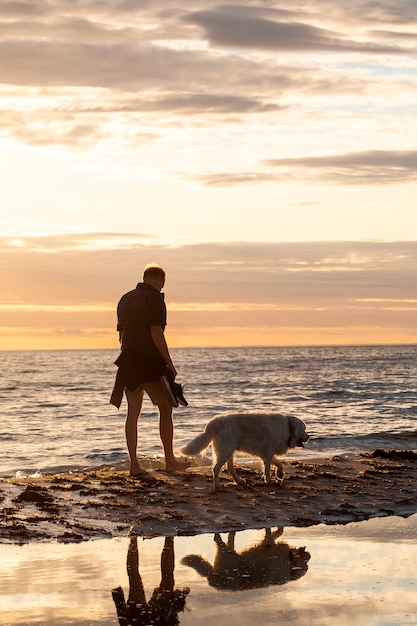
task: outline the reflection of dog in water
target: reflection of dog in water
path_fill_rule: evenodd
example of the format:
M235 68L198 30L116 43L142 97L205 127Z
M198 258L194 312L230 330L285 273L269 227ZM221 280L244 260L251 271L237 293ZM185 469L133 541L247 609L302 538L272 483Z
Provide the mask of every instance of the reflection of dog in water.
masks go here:
M237 553L234 546L235 532L229 533L227 543L222 540L220 534L216 533L214 537L217 547L213 566L205 559L197 555L189 555L182 558L182 563L195 569L201 576L206 577L210 586L225 590L237 590L259 588L271 585L280 585L299 578L305 574L308 568L307 564L311 556L304 548L293 548L283 542L276 543L275 539L282 534L283 528L273 531L265 528L265 536L262 542Z
M238 484L245 484L244 480L237 475L233 463L233 455L235 451L244 452L262 458L264 465L264 481L269 484L275 482L270 473L271 464L277 468L279 478L283 476L282 464L276 455L284 455L290 448L303 447L309 438L306 432L304 422L295 416L287 416L276 413L227 413L216 416L207 423L205 430L180 450L185 454L194 456L200 453L212 443L213 455L213 475L215 488L220 487L219 478L219 472L226 461L229 472Z
M139 559L137 541L137 537L131 537L127 558L127 570L129 581L129 595L127 603L121 586L112 591L113 600L115 604L120 626L130 626L135 625L139 626L158 625L175 626L179 625L178 612L184 610L186 597L189 592L188 588L174 590L174 537L166 537L161 556L161 583L147 603L141 577L139 573Z

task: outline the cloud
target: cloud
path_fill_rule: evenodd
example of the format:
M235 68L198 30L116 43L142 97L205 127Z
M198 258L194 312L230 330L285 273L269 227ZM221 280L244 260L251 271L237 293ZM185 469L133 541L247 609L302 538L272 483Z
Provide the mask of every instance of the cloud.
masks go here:
M120 10L121 4L103 2L79 5L52 4L36 18L27 23L18 10L14 21L3 15L3 29L0 22L0 53L3 60L0 76L2 83L56 87L73 85L106 88L118 91L134 91L138 89L173 90L208 93L207 84L224 92L228 86L245 82L248 88L255 78L258 88L266 79L271 86L279 80L276 58L262 59L214 50L195 45L199 33L195 28L187 29L185 25L198 26L213 43L220 43L230 49L240 45L249 50L326 51L408 54L411 49L385 44L386 37L381 37L382 43L349 40L349 34L315 26L317 12L321 20L326 20L326 16L308 6L305 12L274 9L264 10L263 4L250 6L230 5L203 11L193 10L195 6L213 3L195 3L186 10L173 5L172 10L162 10L160 3L132 6ZM337 20L343 25L344 12ZM297 16L304 18L306 22L295 21ZM291 63L294 74L297 68ZM289 67L280 70L285 74ZM273 15L274 19L269 19L265 16ZM223 80L219 83L219 74Z
M0 255L8 261L0 264L4 269L1 274L2 294L0 317L3 337L33 337L33 347L41 347L42 338L50 337L48 347L117 347L115 307L119 298L141 280L143 267L150 261L159 262L167 271L166 297L169 311L168 328L177 345L227 345L349 342L354 341L416 341L415 317L417 312L417 301L412 297L417 269L417 242L384 242L244 243L213 243L176 246L145 242L142 235L96 234L79 236L39 237L36 246L32 238L15 241L4 239L0 242ZM122 247L111 248L117 238L125 243ZM5 345L15 347L8 339Z
M164 98L173 98L174 109L188 95L199 99L198 106L201 111L201 99L205 98L212 108L213 97L234 98L238 105L243 98L276 97L277 91L292 89L317 92L319 86L323 92L333 86L338 92L365 86L363 79L352 76L343 77L325 69L313 74L311 66L306 62L304 67L286 66L277 67L276 60L267 61L254 58L243 58L233 54L215 54L209 51L172 49L147 42L125 42L93 44L83 42L68 44L57 41L39 41L27 39L0 41L0 54L3 61L0 71L0 82L12 85L55 88L70 87L108 89L116 94L136 92L158 94ZM137 101L140 110L152 101L152 97ZM208 93L213 94L212 99L208 100ZM242 90L241 94L236 94L236 89Z
M257 171L212 173L188 176L190 180L196 181L210 187L228 187L268 183L297 182L301 180L319 184L352 185L385 185L412 182L417 179L417 151L396 151L371 150L367 151L319 156L311 156L292 158L264 159L259 164L266 169ZM271 171L271 168L278 171Z
M195 175L187 175L185 176L188 180L201 183L209 187L238 187L242 185L253 185L267 183L276 183L284 181L289 182L292 178L294 181L294 176L288 173L278 174L267 172L249 172L228 172L214 173Z
M16 41L4 41L0 43L0 54L4 62L0 75L1 81L5 83L40 86L65 86L74 85L129 90L133 91L139 88L144 78L148 87L159 88L161 79L167 86L176 84L178 79L184 72L188 55L177 53L177 76L170 75L169 70L172 64L172 52L154 46L148 46L118 43L91 44L82 42L73 45L62 43L28 39L24 42Z
M0 3L2 17L11 20L24 17L28 17L32 18L48 15L48 8L47 3L39 3L19 1L7 1L7 0Z
M376 37L384 39L399 40L397 39L404 40L408 40L414 43L417 43L417 33L412 31L406 32L379 30L370 30L369 32L370 36Z
M178 92L157 97L127 99L101 104L86 106L81 105L77 112L82 113L93 113L97 114L106 113L154 113L169 112L184 115L198 115L202 113L220 115L248 113L269 113L287 108L274 103L268 103L254 97L229 94L199 93Z
M231 47L293 51L348 52L362 53L395 54L408 52L398 46L387 45L371 42L365 42L353 41L345 38L339 33L307 24L295 22L281 22L257 17L253 13L248 15L238 7L224 7L219 9L191 13L184 18L187 22L200 26L211 43L224 45Z
M107 305L115 300L123 290L133 286L140 279L143 267L150 261L158 262L166 268L168 273L168 289L175 297L176 303L222 303L234 302L285 305L364 297L373 298L409 298L417 262L417 247L415 242L352 242L282 243L221 243L193 244L174 246L147 242L144 235L125 235L106 233L31 238L18 241L5 239L1 243L0 252L7 260L8 271L2 274L3 304L78 305L100 304ZM123 247L113 247L116 240L124 242Z
M132 249L138 246L145 244L149 245L149 241L158 242L158 236L141 233L127 233L119 232L115 233L99 232L83 232L79 233L58 234L43 236L7 237L0 237L0 254L11 254L16 251L26 255L34 253L45 254L59 254L65 252L79 252L85 250L93 251L96 250L110 250L113 252L120 248L126 247Z
M263 165L270 167L300 169L305 171L322 172L319 177L320 181L342 184L389 184L416 180L417 162L417 151L396 151L370 150L361 152L353 152L344 154L285 159L269 159L263 161Z
M30 146L66 146L79 151L100 144L112 147L117 143L125 149L145 145L163 138L163 129L181 124L199 127L231 124L248 124L248 117L274 126L282 114L317 108L312 98L324 98L319 108L332 99L374 97L376 93L383 99L387 90L405 98L415 90L411 75L391 76L388 82L381 72L371 71L372 64L385 63L380 58L383 53L408 55L413 52L409 17L415 14L412 4L403 1L396 5L386 2L377 6L355 2L346 6L325 0L293 8L278 2L271 6L254 1L243 4L231 1L226 5L216 5L208 0L194 0L185 7L173 2L77 2L64 1L43 3L2 2L0 14L0 81L4 100L0 101L2 137ZM370 53L369 68L348 67L346 53ZM322 64L304 52L326 53ZM331 52L343 53L337 62ZM20 98L16 100L16 88L21 86ZM131 132L134 127L142 128L136 134ZM252 176L260 183L263 178Z
M264 239L269 236L325 238L347 233L352 237L372 233L380 206L384 216L376 231L382 236L410 236L396 224L412 219L411 193L403 193L400 186L415 182L415 22L417 6L414 0L354 0L348 3L320 0L292 4L285 2L191 0L180 5L176 0L53 0L0 2L0 138L6 170L1 191L1 204L19 227L5 225L3 231L21 232L36 217L40 232L86 230L86 223L99 232L2 241L2 301L9 306L31 307L36 320L60 318L54 328L113 328L112 307L119 294L134 285L148 260L160 261L168 270L167 298L173 305L174 320L193 327L199 317L208 329L214 314L224 327L234 327L234 310L241 323L271 325L275 316L286 327L308 307L318 324L323 307L335 311L371 307L369 318L391 298L400 302L402 321L405 315L402 299L412 287L408 268L416 269L412 248L369 244L295 245L233 243L173 246L166 239L195 241L208 238ZM29 328L30 311L1 309L12 327L14 314ZM370 212L356 225L348 209L361 218L362 206ZM331 185L349 185L351 192L335 189ZM368 292L375 304L359 301ZM116 232L119 226L134 234ZM144 230L135 235L138 222Z

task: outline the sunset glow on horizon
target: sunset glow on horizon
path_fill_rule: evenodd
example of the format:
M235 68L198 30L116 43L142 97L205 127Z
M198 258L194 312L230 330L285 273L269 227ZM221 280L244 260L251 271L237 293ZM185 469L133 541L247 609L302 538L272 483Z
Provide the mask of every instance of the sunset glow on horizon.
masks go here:
M282 1L217 3L210 0L193 0L184 7L170 0L149 3L70 1L8 3L0 1L0 165L2 169L0 267L0 350L118 348L115 309L120 296L140 282L144 265L157 261L167 270L168 341L173 347L417 343L417 214L414 206L417 189L417 113L415 106L417 75L417 5L409 0L384 0L376 5L353 0L348 6L329 0L289 4Z

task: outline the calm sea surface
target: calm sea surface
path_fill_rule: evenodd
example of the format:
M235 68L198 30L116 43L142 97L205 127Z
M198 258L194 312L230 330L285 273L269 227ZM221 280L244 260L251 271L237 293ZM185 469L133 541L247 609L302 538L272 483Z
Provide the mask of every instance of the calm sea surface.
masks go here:
M175 447L179 448L191 439L213 415L222 411L267 410L296 415L306 422L310 440L306 448L291 451L289 458L333 455L372 450L377 447L404 449L417 449L417 345L404 346L189 349L172 349L173 355L189 406L175 409ZM124 437L125 400L120 411L108 403L116 370L114 363L118 351L101 350L97 351L44 351L0 352L0 360L3 374L0 385L1 420L0 425L1 454L0 459L0 475L56 471L62 469L92 467L104 464L121 464L127 459ZM155 407L146 398L140 423L139 456L157 460L162 454Z

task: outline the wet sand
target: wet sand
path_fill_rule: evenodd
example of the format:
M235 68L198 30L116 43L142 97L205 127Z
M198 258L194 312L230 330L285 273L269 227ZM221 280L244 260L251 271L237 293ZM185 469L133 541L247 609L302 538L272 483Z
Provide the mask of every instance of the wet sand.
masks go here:
M344 524L376 517L397 515L406 517L417 511L416 473L417 467L417 452L375 450L372 454L324 459L293 461L284 459L284 481L275 485L263 485L258 470L253 467L241 467L238 471L246 480L246 486L236 485L225 471L222 475L223 489L213 490L210 467L192 467L182 473L170 474L158 469L150 469L151 479L146 481L131 478L126 470L109 466L72 473L34 477L4 478L0 480L0 541L22 544L35 541L79 542L83 540L126 536L132 527L138 536L179 536L257 528Z

